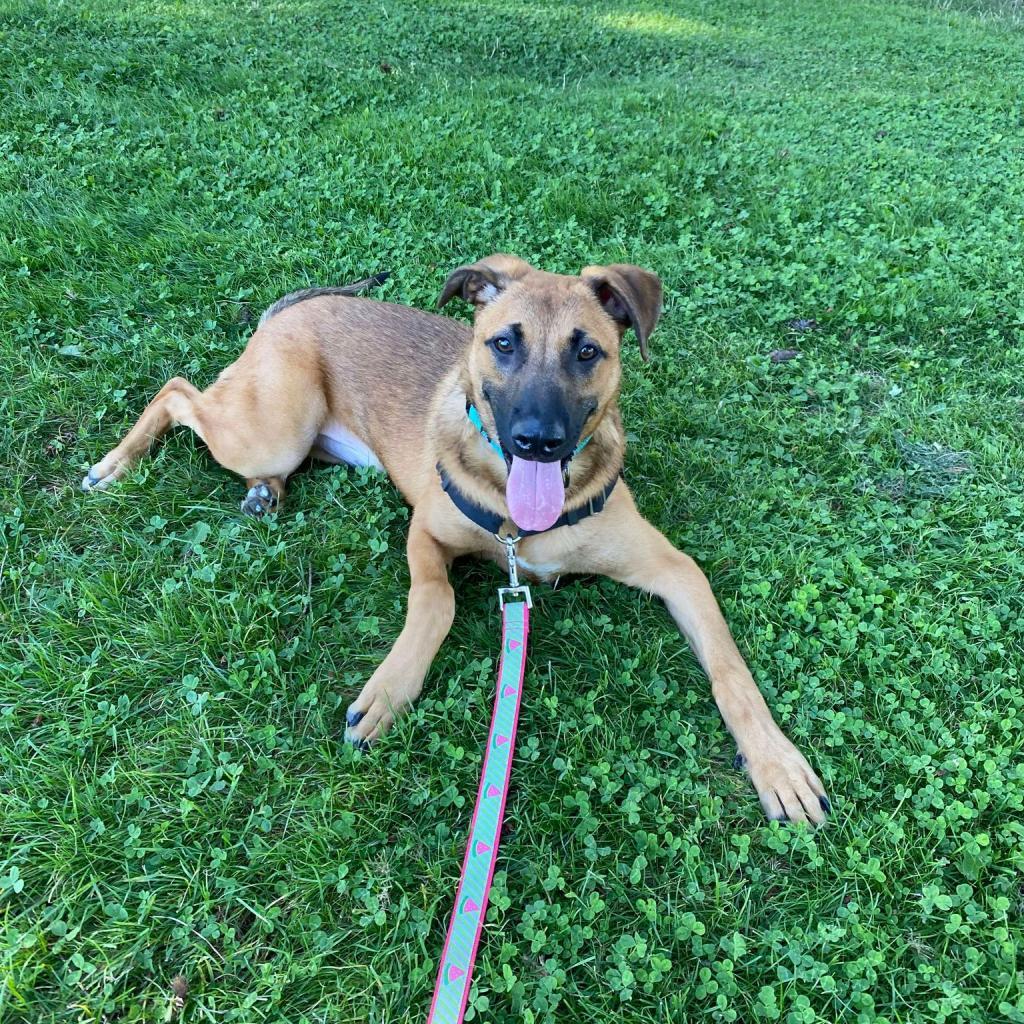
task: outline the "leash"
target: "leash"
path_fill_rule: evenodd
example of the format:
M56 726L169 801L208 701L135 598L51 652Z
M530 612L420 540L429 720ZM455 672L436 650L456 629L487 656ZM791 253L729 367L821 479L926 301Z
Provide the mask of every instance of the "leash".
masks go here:
M521 538L494 536L505 545L510 586L498 589L499 606L502 612L502 644L490 730L485 750L478 792L454 905L440 962L427 1024L462 1024L493 878L512 767L512 756L520 711L532 598L528 586L519 585L516 562L516 546Z

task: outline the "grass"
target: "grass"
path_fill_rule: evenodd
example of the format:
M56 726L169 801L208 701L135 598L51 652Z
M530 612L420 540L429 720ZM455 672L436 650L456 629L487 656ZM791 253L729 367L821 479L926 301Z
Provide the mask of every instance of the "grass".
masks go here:
M203 386L240 350L258 312L287 290L392 269L383 297L429 307L449 268L499 249L557 271L624 259L658 270L668 293L650 367L627 351L623 406L632 439L627 471L642 509L703 564L774 711L826 781L837 812L821 832L765 824L695 663L659 605L604 582L540 593L508 829L470 1008L476 1022L1024 1021L1020 959L1024 822L1023 372L1024 42L1014 4L747 2L470 2L0 2L0 353L0 574L0 1021L164 1021L176 974L188 983L184 1022L407 1022L424 1020L471 809L495 666L494 568L457 566L458 620L413 714L368 758L340 744L343 710L400 629L407 511L385 480L335 468L298 476L285 513L263 524L239 518L240 487L187 436L175 436L113 492L83 497L76 484L167 378L181 372Z

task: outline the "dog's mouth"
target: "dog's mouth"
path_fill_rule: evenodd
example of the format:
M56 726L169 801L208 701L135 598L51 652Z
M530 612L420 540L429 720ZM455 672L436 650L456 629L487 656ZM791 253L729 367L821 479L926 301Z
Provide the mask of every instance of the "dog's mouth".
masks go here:
M551 528L561 515L569 482L570 464L576 452L575 448L561 459L545 460L526 458L513 454L506 445L499 429L497 433L497 443L507 466L506 501L511 519L522 531L541 532ZM484 387L482 396L495 413L488 390Z
M561 469L563 485L567 488L569 484L570 472L570 465L576 453L575 451L563 458L557 463ZM499 445L506 464L507 469L511 471L515 457L508 450L504 443L499 441Z
M565 493L569 480L569 465L572 459L572 453L560 461L550 462L524 459L513 455L502 444L502 449L508 469L506 488L506 500L511 518L520 529L538 533L551 528L560 516L565 502Z

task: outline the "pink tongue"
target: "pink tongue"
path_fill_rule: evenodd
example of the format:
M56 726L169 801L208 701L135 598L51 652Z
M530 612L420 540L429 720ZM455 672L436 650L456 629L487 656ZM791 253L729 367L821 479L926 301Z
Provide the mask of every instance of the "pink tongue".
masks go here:
M513 457L512 466L509 472L506 488L506 498L511 518L521 530L540 531L550 528L560 516L565 497L560 461L542 463Z

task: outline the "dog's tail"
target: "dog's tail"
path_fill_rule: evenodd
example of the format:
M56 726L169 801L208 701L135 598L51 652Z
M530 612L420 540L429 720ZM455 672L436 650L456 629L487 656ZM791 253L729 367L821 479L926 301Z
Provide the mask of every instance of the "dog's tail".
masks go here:
M288 307L309 299L325 296L354 296L379 285L385 282L392 274L388 271L382 271L353 283L342 286L313 288L296 291L283 297L266 309L259 321L259 326Z

